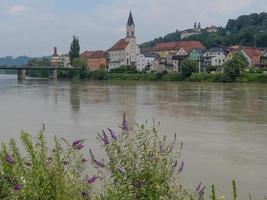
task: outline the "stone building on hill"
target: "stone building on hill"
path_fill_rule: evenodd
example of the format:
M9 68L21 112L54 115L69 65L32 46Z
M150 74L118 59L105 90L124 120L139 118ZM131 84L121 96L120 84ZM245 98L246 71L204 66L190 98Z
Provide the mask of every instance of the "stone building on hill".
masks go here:
M126 27L126 37L122 39L121 39L116 43L107 51L108 53L109 69L117 68L118 67L124 65L136 65L137 59L140 53L140 48L136 42L135 28L135 24L133 18L132 13L130 12L128 20Z

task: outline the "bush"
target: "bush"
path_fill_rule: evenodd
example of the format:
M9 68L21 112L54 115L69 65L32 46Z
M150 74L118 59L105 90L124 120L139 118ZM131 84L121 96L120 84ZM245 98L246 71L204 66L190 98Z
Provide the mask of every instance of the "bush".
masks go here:
M197 71L197 63L195 61L187 59L188 60L184 60L181 65L182 76L183 75L185 77L189 77L193 74L192 73Z
M55 146L53 150L49 150L44 137L44 129L42 129L38 135L36 140L28 134L22 131L21 139L27 153L23 156L19 151L14 140L12 139L9 144L9 149L6 145L2 144L2 149L0 155L0 198L2 199L23 200L34 199L50 200L48 199L60 200L64 199L68 200L77 199L77 200L88 199L91 191L90 185L86 183L86 177L81 176L86 165L79 150L83 147L82 141L75 146L67 143L63 146L56 137L54 138ZM85 193L89 195L85 199Z
M234 82L240 75L243 70L247 67L248 67L248 64L245 57L240 53L238 53L234 55L232 59L227 61L224 65L224 81L227 82Z
M217 74L201 73L193 73L187 80L194 82L200 82L204 81L211 82L221 82L223 79L223 75L221 74Z
M135 66L127 65L125 66L121 66L117 68L112 69L111 68L109 72L112 73L138 73L138 72Z

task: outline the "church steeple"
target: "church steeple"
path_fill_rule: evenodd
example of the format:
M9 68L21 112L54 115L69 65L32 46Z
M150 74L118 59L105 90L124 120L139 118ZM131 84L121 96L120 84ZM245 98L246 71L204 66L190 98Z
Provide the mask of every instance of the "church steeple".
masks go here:
M135 25L134 22L132 15L132 14L131 10L129 15L127 24L128 26Z
M126 37L129 38L135 38L135 26L131 10L130 12L127 23L126 28Z

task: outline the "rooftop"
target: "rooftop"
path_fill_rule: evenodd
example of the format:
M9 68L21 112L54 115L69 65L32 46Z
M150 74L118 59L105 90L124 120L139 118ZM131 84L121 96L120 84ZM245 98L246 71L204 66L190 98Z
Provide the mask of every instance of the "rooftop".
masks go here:
M108 51L123 50L128 46L129 42L128 42L124 39L122 39L120 40L109 49Z

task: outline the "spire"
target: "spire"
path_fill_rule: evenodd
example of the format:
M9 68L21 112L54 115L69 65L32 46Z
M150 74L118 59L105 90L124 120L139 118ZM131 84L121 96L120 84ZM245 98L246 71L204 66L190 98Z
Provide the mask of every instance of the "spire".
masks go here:
M57 49L57 47L54 47L54 52L53 56L58 56Z
M128 26L135 25L134 22L131 11L130 12L127 24Z

